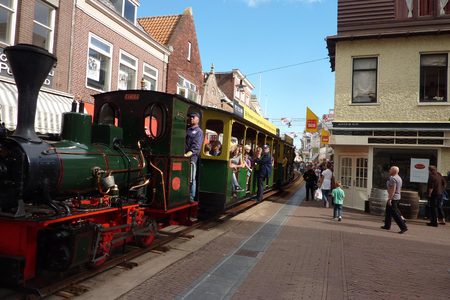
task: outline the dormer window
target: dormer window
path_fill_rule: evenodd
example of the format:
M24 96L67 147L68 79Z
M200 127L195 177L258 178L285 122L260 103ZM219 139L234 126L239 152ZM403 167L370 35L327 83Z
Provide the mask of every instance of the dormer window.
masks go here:
M126 19L135 24L136 15L136 11L137 7L134 1L128 0L110 0L113 5L119 14L120 14Z

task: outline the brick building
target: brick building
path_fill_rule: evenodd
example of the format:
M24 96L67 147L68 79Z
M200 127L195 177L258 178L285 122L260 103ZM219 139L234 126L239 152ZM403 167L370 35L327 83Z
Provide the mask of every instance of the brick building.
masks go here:
M203 94L203 74L192 9L187 7L183 14L179 15L162 16L139 18L139 22L151 36L164 45L170 48L172 52L169 58L169 64L167 68L167 84L166 93L176 93L200 104L202 103L201 98Z
M124 0L120 1L102 0L77 0L74 32L72 77L71 82L71 93L87 102L92 101L91 95L108 91L132 89L142 89L141 83L144 79L145 89L165 91L166 68L170 51L166 46L162 45L150 36L140 25L136 17L136 12L140 4L137 0Z
M63 6L60 0L13 0L0 2L0 14L5 17L0 25L0 49L2 53L5 47L22 43L31 44L42 47L57 56L58 60L56 66L51 72L45 81L38 98L35 128L38 133L57 133L60 129L61 113L70 109L73 98L70 94L70 77L72 29L72 22L74 11L74 0L65 0ZM17 90L12 76L9 72L9 65L6 57L3 53L0 57L0 118L8 130L15 130L17 110Z
M204 73L204 84L203 105L209 107L219 108L228 111L233 112L233 102L222 92L218 86L217 81L214 70L214 63L211 68L211 73Z
M251 94L254 89L254 87L251 83L242 73L239 69L234 69L230 72L216 72L215 75L219 89L232 101L238 101L242 105L251 108Z

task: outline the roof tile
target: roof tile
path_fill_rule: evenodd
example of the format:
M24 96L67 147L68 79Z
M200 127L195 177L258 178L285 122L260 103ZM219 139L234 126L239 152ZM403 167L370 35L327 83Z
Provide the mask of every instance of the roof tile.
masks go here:
M151 36L160 43L164 45L167 45L178 23L182 16L183 15L170 15L168 16L162 16L150 17L138 18L139 22L149 34Z

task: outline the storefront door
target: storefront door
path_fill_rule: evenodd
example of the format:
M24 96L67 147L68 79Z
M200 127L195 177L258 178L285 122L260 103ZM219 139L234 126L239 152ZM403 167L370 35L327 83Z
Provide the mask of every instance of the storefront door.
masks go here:
M345 193L344 206L357 209L364 210L365 203L367 196L367 173L368 161L367 157L357 156L341 156L339 171L339 177L335 180L340 180L342 184L342 188Z

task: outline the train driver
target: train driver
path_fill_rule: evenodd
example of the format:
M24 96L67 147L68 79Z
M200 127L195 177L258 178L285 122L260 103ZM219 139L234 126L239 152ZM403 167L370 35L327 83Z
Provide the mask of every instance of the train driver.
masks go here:
M200 118L200 114L196 112L188 114L188 125L189 127L186 132L185 149L185 157L190 157L191 159L190 189L190 203L195 203L196 189L196 179L197 163L200 153L204 139L203 132L198 125Z

